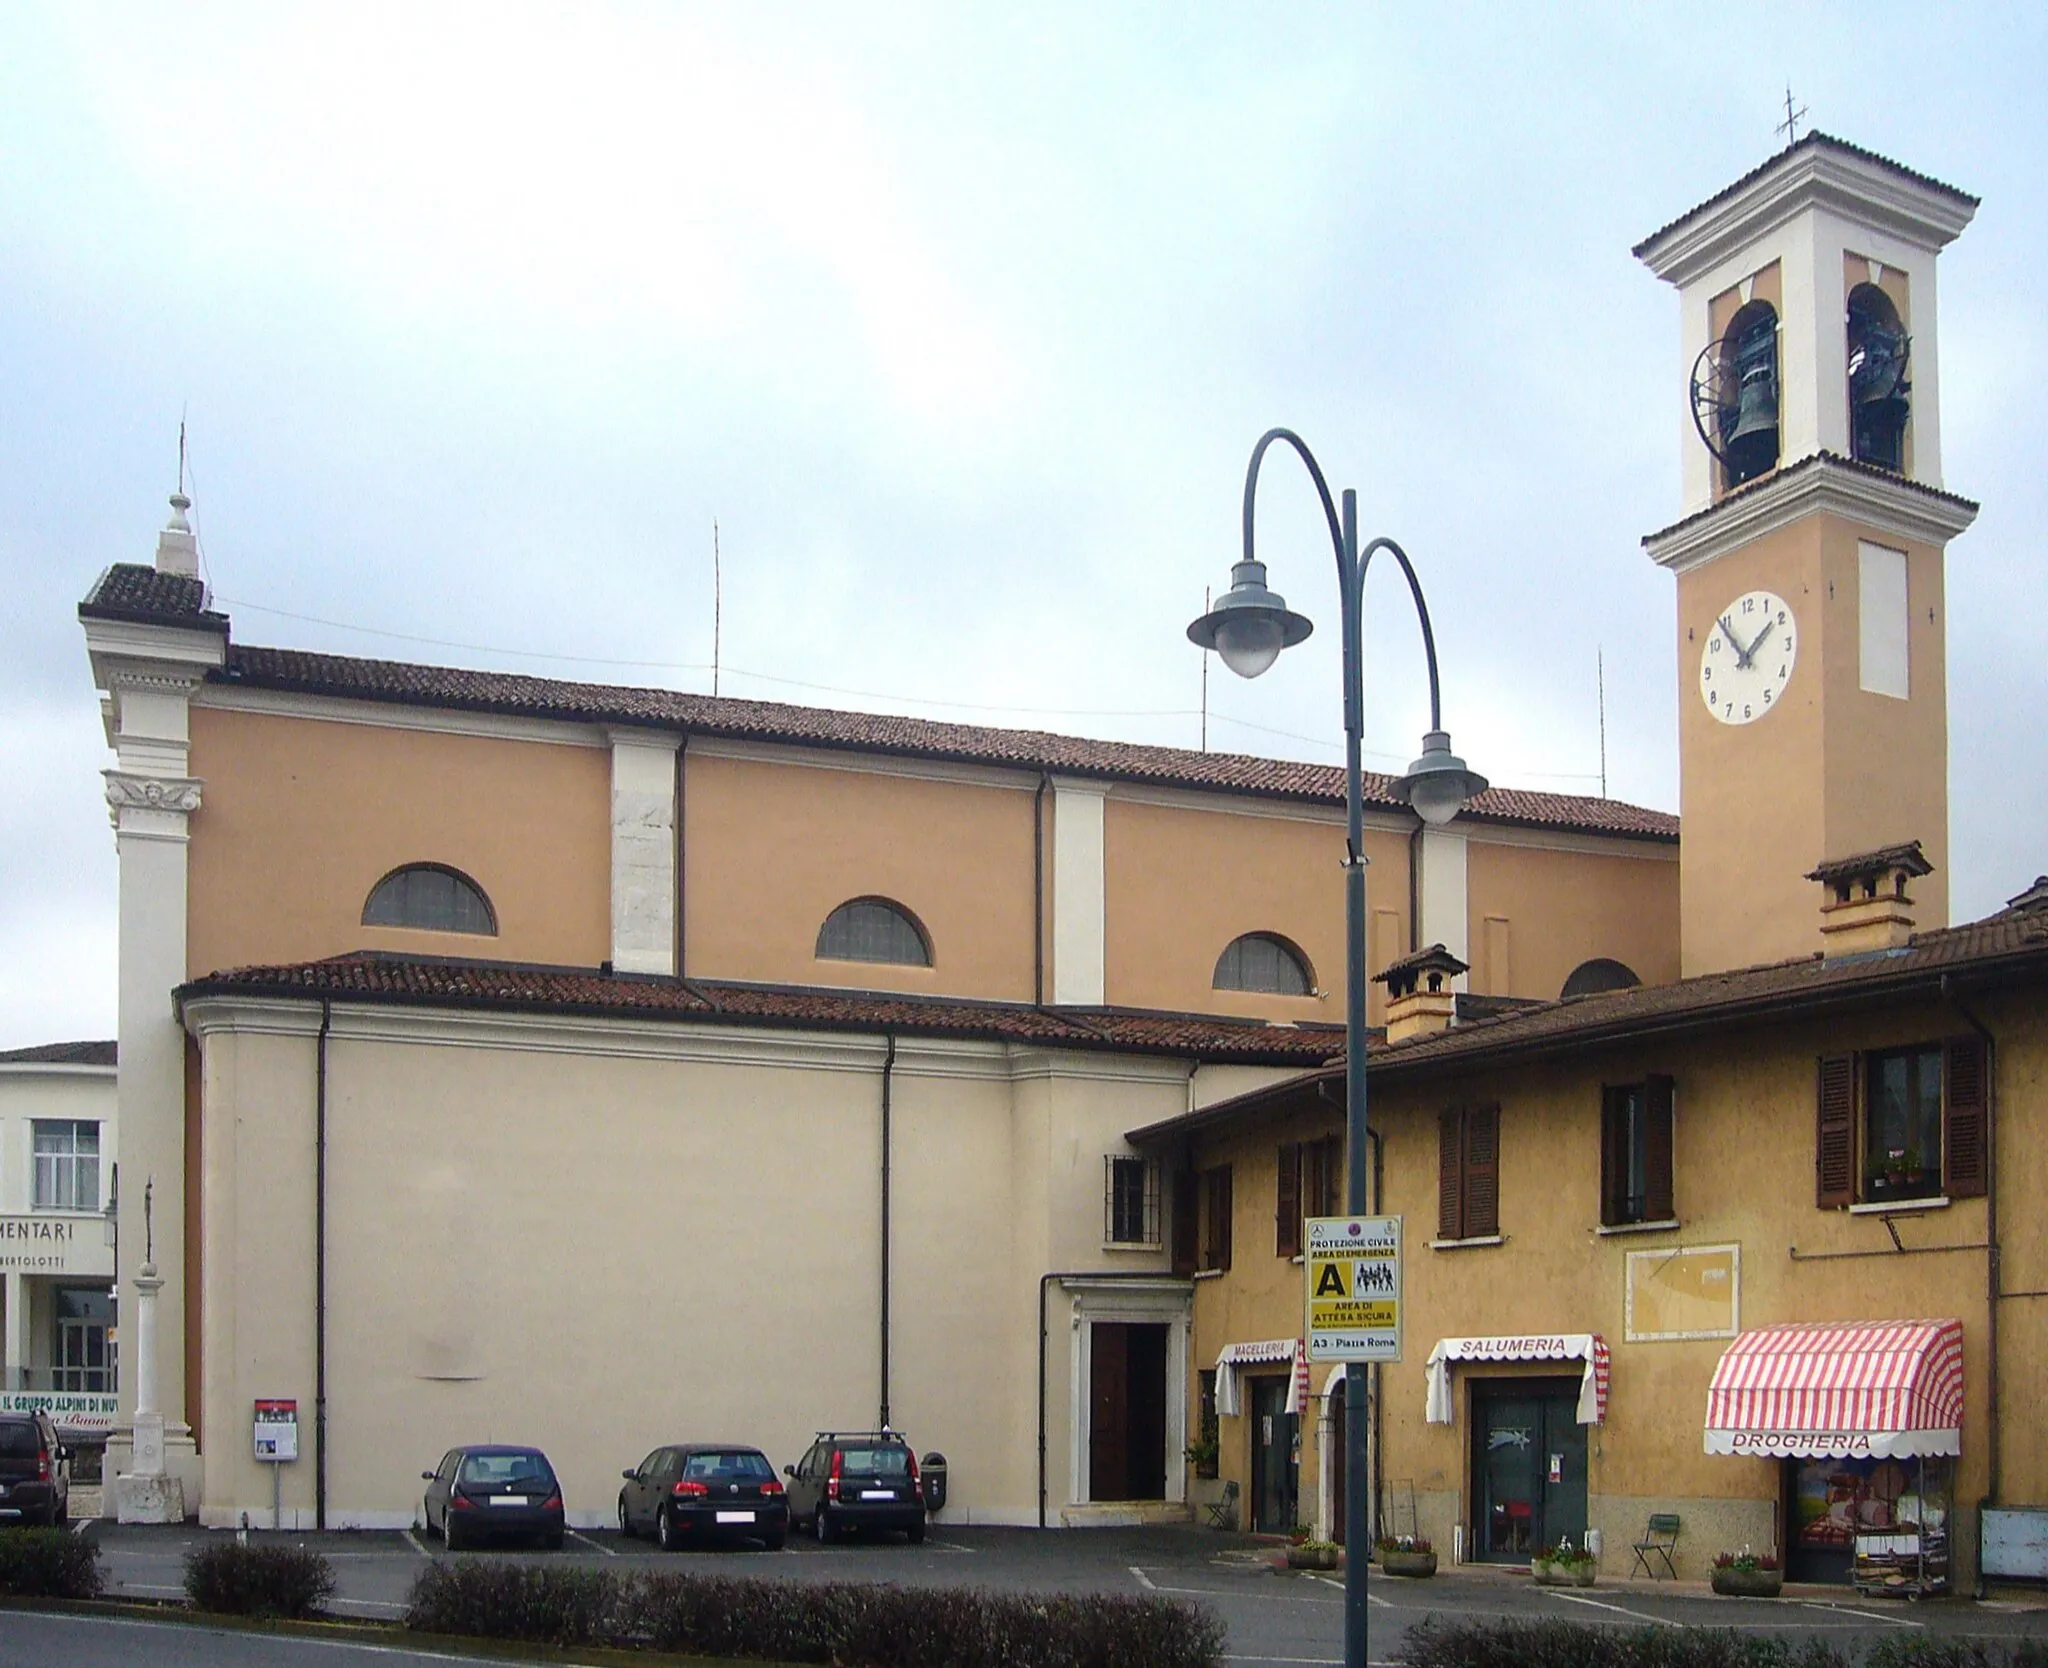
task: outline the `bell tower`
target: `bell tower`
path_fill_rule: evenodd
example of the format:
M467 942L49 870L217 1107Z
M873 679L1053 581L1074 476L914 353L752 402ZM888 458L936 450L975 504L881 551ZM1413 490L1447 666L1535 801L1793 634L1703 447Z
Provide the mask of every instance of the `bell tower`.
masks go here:
M1638 244L1633 253L1680 294L1683 517L1643 541L1649 556L1676 576L1681 768L1681 961L1686 976L1813 953L1821 948L1806 875L1827 861L1918 840L1934 870L1918 886L1920 925L1946 925L1948 848L1944 569L1946 543L1971 525L1977 505L1944 489L1940 447L1935 258L1971 221L1977 199L1846 142L1815 132Z

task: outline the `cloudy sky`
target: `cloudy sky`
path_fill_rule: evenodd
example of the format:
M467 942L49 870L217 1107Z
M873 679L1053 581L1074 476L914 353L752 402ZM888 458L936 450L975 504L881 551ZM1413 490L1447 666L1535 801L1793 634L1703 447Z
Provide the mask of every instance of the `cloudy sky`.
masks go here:
M240 640L704 689L711 679L713 522L721 529L724 692L1196 745L1202 666L1181 632L1233 559L1245 455L1269 424L1294 425L1424 572L1457 745L1501 784L1599 792L1596 656L1604 655L1611 795L1677 808L1672 587L1637 542L1676 517L1683 388L1674 297L1629 257L1630 244L1770 154L1788 82L1819 125L1984 196L1977 222L1942 259L1946 484L1985 505L1949 567L1954 900L1958 916L1990 910L2048 865L2043 639L2048 633L2048 336L2039 291L2048 238L2048 11L2038 7L1706 7L1078 6L39 6L0 2L0 1046L113 1032L115 859L97 774L107 760L74 606L106 563L149 560L186 416L206 573ZM1325 629L1261 681L1211 687L1211 747L1339 759L1334 587L1311 491L1283 465L1261 492L1260 539L1276 585ZM1424 715L1414 621L1388 572L1371 597L1368 762L1393 767L1413 753Z

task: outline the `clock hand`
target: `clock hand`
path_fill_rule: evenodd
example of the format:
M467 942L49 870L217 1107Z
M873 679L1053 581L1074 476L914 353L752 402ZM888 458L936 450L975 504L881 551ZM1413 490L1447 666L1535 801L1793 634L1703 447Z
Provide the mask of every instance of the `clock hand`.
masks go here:
M1747 666L1748 658L1741 646L1740 641L1725 614L1719 618L1718 623L1726 638L1737 654L1737 670Z
M1752 664L1757 651L1771 631L1774 622L1767 620L1763 628L1742 656L1744 664Z

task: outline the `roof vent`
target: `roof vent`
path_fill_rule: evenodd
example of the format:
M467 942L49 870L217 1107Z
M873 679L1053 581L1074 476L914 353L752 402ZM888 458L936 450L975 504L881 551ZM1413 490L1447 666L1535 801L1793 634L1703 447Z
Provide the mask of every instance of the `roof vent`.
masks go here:
M1397 1044L1413 1036L1433 1034L1446 1030L1454 1023L1456 996L1449 984L1470 969L1440 942L1398 959L1372 979L1387 986L1386 1036L1389 1044Z
M1824 956L1830 958L1902 947L1911 942L1914 926L1908 882L1933 872L1917 840L1822 863L1805 877L1824 886L1821 926Z

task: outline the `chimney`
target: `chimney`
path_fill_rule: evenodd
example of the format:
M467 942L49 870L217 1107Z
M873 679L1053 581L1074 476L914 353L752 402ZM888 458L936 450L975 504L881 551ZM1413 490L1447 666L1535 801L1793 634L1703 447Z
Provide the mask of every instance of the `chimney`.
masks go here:
M196 540L185 513L192 502L181 490L170 497L171 519L160 533L154 566L159 573L188 577L198 577L198 558Z
M1434 1034L1448 1029L1454 1021L1456 998L1449 981L1469 971L1467 965L1439 943L1399 959L1372 978L1387 986L1386 1034L1389 1044L1400 1043L1412 1037Z
M1933 872L1917 840L1823 863L1805 877L1823 885L1820 928L1824 955L1828 959L1905 947L1913 936L1912 900L1906 891L1909 880Z

